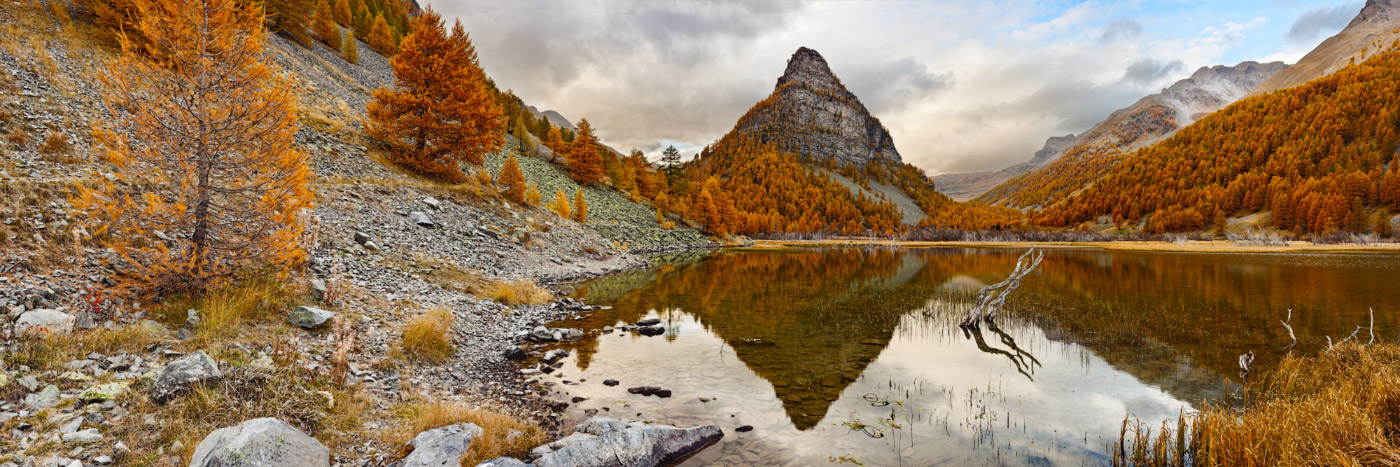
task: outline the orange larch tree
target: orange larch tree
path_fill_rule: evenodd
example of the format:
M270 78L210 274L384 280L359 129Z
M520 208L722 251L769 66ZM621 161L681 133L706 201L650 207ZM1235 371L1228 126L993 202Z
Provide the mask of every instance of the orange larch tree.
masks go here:
M378 14L374 19L366 41L370 48L383 55L387 56L391 56L396 53L397 47L389 26L382 14ZM440 24L436 26L441 29L442 25Z
M298 126L292 85L273 67L264 46L263 9L235 0L135 0L141 12L140 32L152 45L148 59L131 40L123 41L123 55L106 67L112 71L103 75L104 101L115 123L95 132L116 177L80 186L73 202L86 215L85 226L94 238L117 251L117 284L151 296L202 290L214 281L255 269L287 270L303 260L301 214L312 204L306 155L292 148Z
M588 216L588 209L587 204L581 189L576 189L576 192L573 203L573 212L572 216L574 220L580 223L586 223Z
M332 6L330 0L321 0L317 3L315 12L313 15L311 27L313 36L318 40L324 43L337 51L340 51L342 44L340 43L341 35L333 17Z
M555 162L562 152L566 151L566 146L562 138L562 134L558 127L551 127L547 135L546 147L550 149L551 153L550 158L550 162Z
M348 27L352 27L352 15L348 0L335 0L333 15L335 22L342 26Z
M550 209L556 213L561 217L567 219L571 218L571 210L568 198L562 189L556 191L556 195L548 207Z
M577 126L578 131L574 140L569 146L568 155L568 160L571 178L579 182L592 185L602 181L602 159L599 154L600 147L594 135L590 124L586 119L582 119Z
M311 0L264 0L264 4L269 28L273 31L283 31L290 35L304 46L309 47L313 44L312 38L307 33L312 11L316 3Z
M526 198L527 186L522 172L514 155L508 157L501 169L498 179L499 183L505 187L505 194L508 199L518 204L526 204Z
M415 31L404 41L402 51L390 61L396 79L395 88L380 88L373 92L374 101L368 104L367 134L388 148L390 159L422 174L456 182L465 181L465 176L458 167L461 161L479 165L484 162L483 154L499 150L505 141L506 120L503 112L487 85L485 73L479 66L475 50L459 21L454 25L451 35L447 35L441 15L429 8L417 20Z

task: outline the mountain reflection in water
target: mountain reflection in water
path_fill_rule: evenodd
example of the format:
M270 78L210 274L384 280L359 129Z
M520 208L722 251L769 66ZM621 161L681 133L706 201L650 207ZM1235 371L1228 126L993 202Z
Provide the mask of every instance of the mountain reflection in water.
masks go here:
M939 462L1056 465L1101 464L1125 413L1150 420L1173 419L1196 404L1224 397L1235 372L1235 356L1250 349L1262 355L1257 364L1266 369L1289 339L1278 321L1291 308L1301 348L1316 349L1325 335L1344 334L1366 319L1366 307L1396 303L1397 294L1383 280L1400 268L1393 258L1334 255L1243 256L1055 250L1012 296L1000 320L974 331L955 326L980 287L1006 278L1021 251L1009 249L877 249L725 251L699 260L610 276L582 285L574 295L611 308L559 325L590 330L656 317L668 328L665 336L647 337L617 332L563 344L573 354L555 377L562 398L587 397L569 410L580 419L590 408L614 417L659 420L684 425L716 423L726 430L725 440L686 462L695 465L803 465L854 460L869 465L922 465ZM657 385L676 392L671 400L628 395L626 387ZM1377 314L1377 335L1395 334L1393 314ZM608 377L623 382L615 388L600 384ZM741 424L758 428L751 433L733 432Z

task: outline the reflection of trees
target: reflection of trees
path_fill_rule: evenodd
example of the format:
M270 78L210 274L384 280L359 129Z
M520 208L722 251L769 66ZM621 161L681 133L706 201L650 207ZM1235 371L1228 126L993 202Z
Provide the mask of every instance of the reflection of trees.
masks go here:
M1301 340L1298 348L1319 348L1321 335L1344 335L1366 320L1366 306L1400 302L1400 294L1378 270L1291 264L1295 259L1260 256L1166 254L1050 249L1044 262L1009 299L1006 312L1034 323L1052 340L1082 344L1116 368L1183 399L1197 402L1220 394L1222 377L1237 373L1236 356L1250 350L1275 349L1288 342L1287 330L1278 324L1289 307L1295 310L1291 322ZM633 323L653 311L668 322L685 312L731 346L746 366L772 384L794 424L804 429L815 425L844 390L884 349L905 312L923 307L930 298L957 295L939 287L962 275L988 284L1003 279L1022 251L994 249L940 249L918 250L847 249L767 252L721 252L703 260L618 275L590 283L578 292L596 303L614 305L614 309L596 312L571 325L598 328L620 322ZM1001 330L988 327L985 332L966 334L981 350L1006 356L1020 372L1031 378L1038 361ZM599 343L590 339L569 344L585 369ZM1376 330L1378 335L1394 335L1394 316L1377 314ZM1260 356L1261 369L1276 360ZM955 302L972 298L966 294L951 297Z
M1029 380L1034 381L1033 372L1042 364L1032 354L1018 346L1013 338L1005 332L990 319L983 322L987 330L997 335L1002 343L1008 349L1002 349L989 346L984 340L981 327L975 326L960 326L965 338L973 339L978 349L985 353L1006 356L1012 363L1018 372L1026 376Z
M588 316L586 326L600 327L618 322L634 322L653 311L665 321L682 310L726 342L750 369L771 384L795 426L804 430L816 425L824 416L827 409L885 348L904 314L923 305L946 280L986 261L944 250L846 249L764 253L722 253L697 263L654 269L654 283L618 295L610 302L615 308ZM580 367L586 368L598 342L594 341L573 343ZM591 295L594 287L601 285L611 291L619 288L601 281L580 291ZM985 267L987 278L996 273L996 268ZM948 256L940 262L929 259L937 256Z

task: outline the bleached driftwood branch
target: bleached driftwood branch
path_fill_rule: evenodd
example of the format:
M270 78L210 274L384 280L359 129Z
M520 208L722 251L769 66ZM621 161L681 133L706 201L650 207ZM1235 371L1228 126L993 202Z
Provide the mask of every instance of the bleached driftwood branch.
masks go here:
M1290 308L1288 311L1288 316L1287 320L1280 322L1288 331L1292 342L1287 346L1283 348L1286 349L1296 346L1297 342L1296 336L1292 327L1291 326L1291 317L1292 311Z
M981 321L993 319L1004 304L1010 293L1020 286L1022 279L1039 265L1044 257L1044 252L1037 252L1034 247L1018 258L1016 267L1007 279L994 285L984 287L978 294L975 307L967 312L960 326L977 326ZM999 294L995 293L1000 290Z
M1331 340L1330 336L1326 336L1328 344L1327 351L1331 351L1335 347L1343 344L1353 339L1358 335L1360 330L1365 329L1370 333L1370 341L1365 344L1361 344L1363 347L1374 343L1375 339L1374 330L1374 311L1373 308L1368 310L1370 314L1369 321L1369 325L1365 327L1358 326L1347 338L1339 342L1334 345Z

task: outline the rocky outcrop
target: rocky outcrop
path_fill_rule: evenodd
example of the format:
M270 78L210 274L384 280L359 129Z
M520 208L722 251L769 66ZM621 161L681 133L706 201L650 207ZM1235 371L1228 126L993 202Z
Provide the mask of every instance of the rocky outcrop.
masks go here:
M63 312L51 309L38 309L22 313L14 323L14 333L18 335L29 334L67 334L73 331L76 320L74 316Z
M1267 79L1283 71L1287 66L1281 62L1261 63L1246 61L1234 66L1202 67L1189 78L1181 80L1159 93L1142 98L1131 106L1117 111L1084 133L1065 142L1066 137L1052 138L1030 161L996 172L935 178L936 187L943 192L962 199L974 198L984 202L1024 207L1008 201L1024 188L1049 185L1050 181L1043 178L1051 176L1044 169L1063 160L1062 156L1073 153L1079 157L1065 163L1080 164L1093 163L1100 158L1149 146L1165 139L1180 129L1242 98ZM1098 172L1069 167L1053 173L1081 176L1090 182Z
M204 352L200 350L178 359L167 365L155 381L151 396L158 402L166 402L188 390L194 385L199 384L213 383L222 379L222 375L215 361Z
M195 467L256 466L287 466L310 467L329 466L329 450L321 443L303 432L280 420L272 418L258 418L235 426L218 429L209 434L196 448L189 465Z
M1388 47L1400 37L1400 0L1368 0L1364 7L1348 26L1334 36L1326 40L1286 70L1265 80L1250 94L1262 94L1303 84L1318 78L1329 75L1352 63L1360 63Z
M291 312L288 317L290 323L301 328L311 330L323 327L335 318L335 313L315 307L307 306L300 306Z
M833 73L822 56L814 50L802 47L789 59L785 73L778 79L776 88L770 97L759 103L740 119L732 134L744 138L753 138L818 162L834 159L837 165L863 166L873 161L902 162L888 131L840 81Z
M474 440L482 435L483 431L479 426L469 423L459 423L454 425L428 430L418 434L408 443L413 449L412 453L403 459L402 467L455 467L460 465L460 460L464 456Z
M648 467L666 465L685 458L709 446L724 436L719 427L708 425L682 429L672 426L595 417L578 425L574 434L532 450L533 465L540 467L596 467L629 466ZM519 465L498 459L492 465Z

